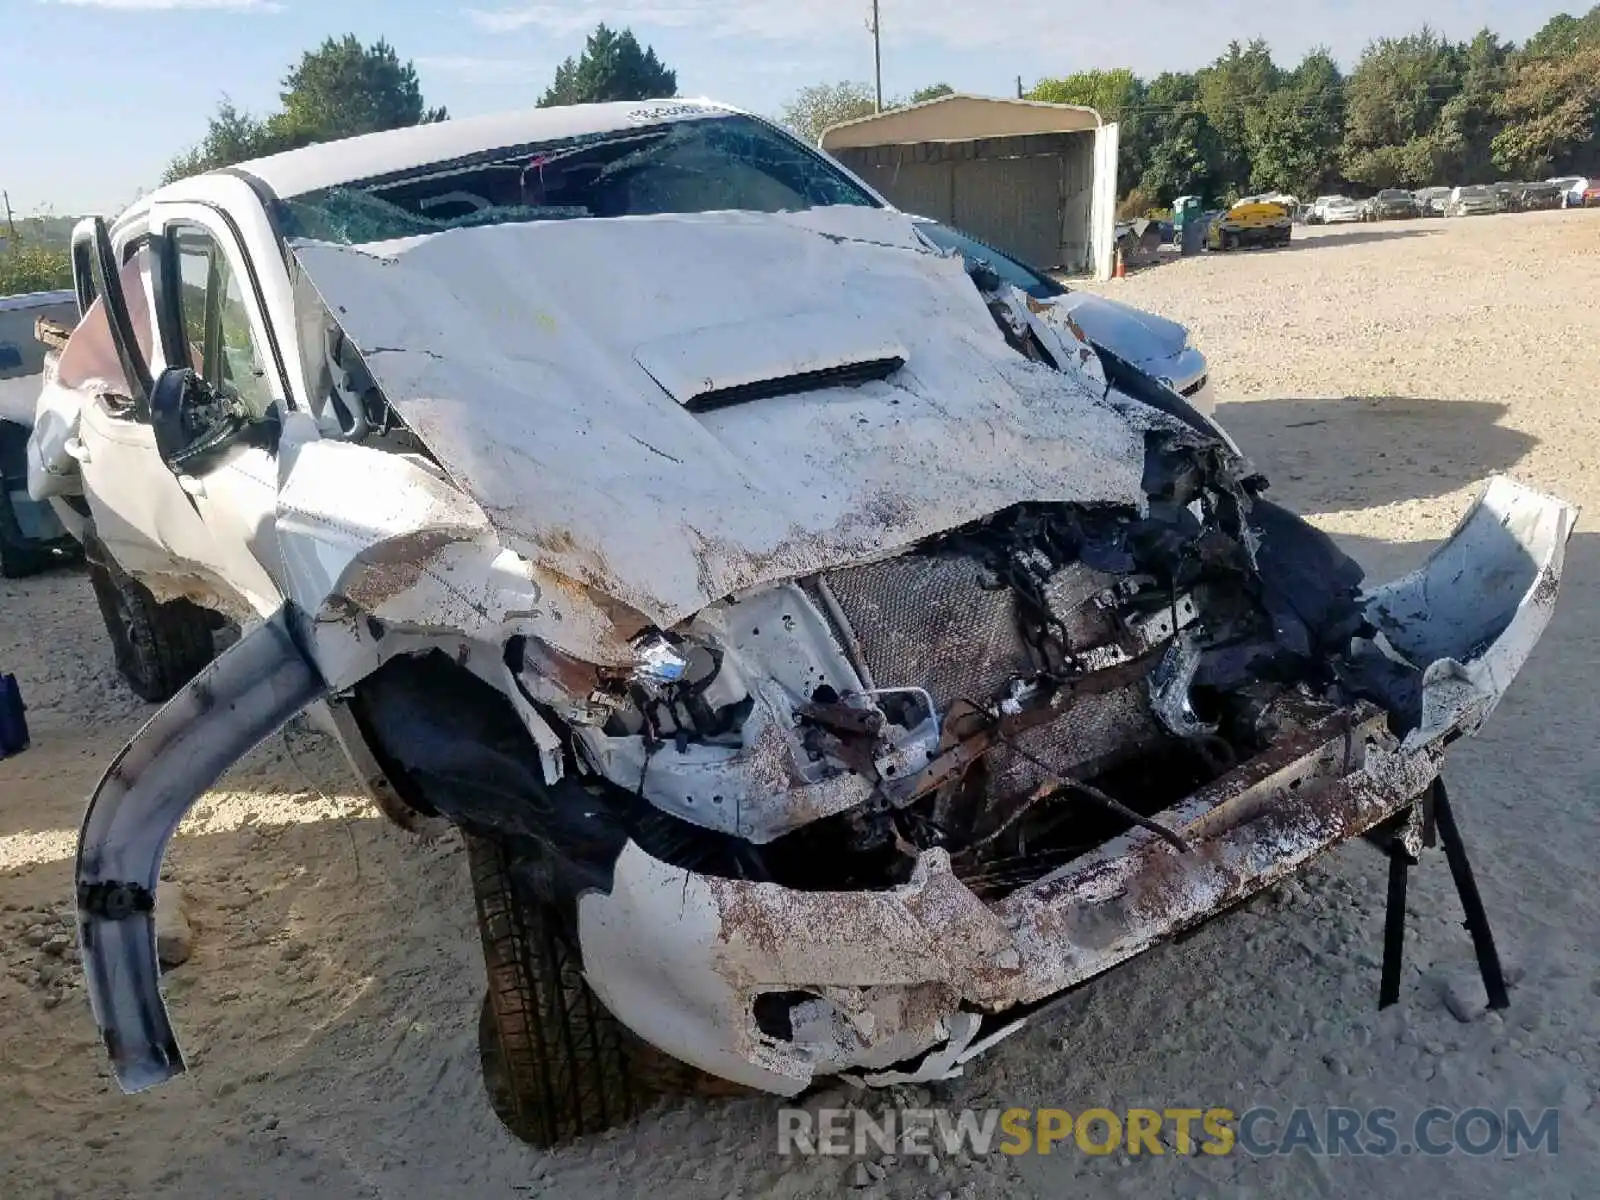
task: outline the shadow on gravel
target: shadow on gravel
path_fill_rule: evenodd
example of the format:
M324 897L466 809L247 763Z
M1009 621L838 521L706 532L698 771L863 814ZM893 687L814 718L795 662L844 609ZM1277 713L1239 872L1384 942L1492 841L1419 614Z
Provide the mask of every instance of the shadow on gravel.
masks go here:
M1398 228L1358 228L1346 230L1331 229L1309 236L1304 233L1297 235L1288 249L1300 251L1308 249L1340 247L1402 239L1423 238L1438 235L1443 229L1406 227Z
M1381 396L1263 400L1219 405L1216 417L1270 480L1288 485L1305 478L1323 507L1363 508L1445 494L1516 465L1538 441L1532 435L1499 424L1509 406L1486 402Z

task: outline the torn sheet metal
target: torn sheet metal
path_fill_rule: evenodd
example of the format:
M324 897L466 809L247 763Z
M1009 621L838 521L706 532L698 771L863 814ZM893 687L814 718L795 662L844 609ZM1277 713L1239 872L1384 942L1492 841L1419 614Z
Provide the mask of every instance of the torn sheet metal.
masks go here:
M123 1091L142 1091L185 1071L185 1064L160 993L153 903L165 847L189 808L236 761L310 703L326 695L325 685L305 652L291 612L283 610L228 649L152 718L111 764L91 800L80 835L76 871L79 935L89 999Z
M1409 747L1426 746L1454 733L1474 733L1489 716L1539 640L1553 614L1568 541L1576 525L1579 509L1504 476L1491 477L1448 539L1419 569L1363 597L1366 614L1397 654L1424 671L1422 720L1406 739Z
M956 877L944 849L923 851L909 883L879 891L820 893L702 875L657 861L631 842L618 859L612 893L587 893L579 902L579 928L587 976L608 1007L641 1035L702 1069L764 1090L796 1095L818 1074L864 1067L878 1074L886 1046L909 1060L936 1051L910 1072L878 1075L890 1080L952 1068L945 1055L963 1010L994 1013L1039 1004L1292 874L1310 859L1404 811L1437 777L1449 734L1470 730L1504 693L1542 627L1561 572L1561 547L1571 529L1571 508L1518 486L1496 482L1427 568L1371 595L1387 614L1443 585L1442 564L1460 567L1449 579L1482 606L1486 591L1502 598L1488 639L1449 676L1477 681L1483 697L1443 715L1455 728L1431 723L1401 742L1382 709L1364 702L1288 724L1272 746L1152 818L1189 845L1181 851L1150 828L1136 827L989 906ZM900 1019L885 1024L881 1043L871 1022L836 1020L834 1041L818 1040L826 1022L808 1022L805 1036L785 1039L762 1029L753 1016L757 996L798 991L824 997L839 1013L875 1013L891 1002ZM1393 622L1412 649L1450 650L1457 635L1449 626L1430 632L1426 624L1451 611L1441 605L1412 624ZM904 1019L906 993L932 997L919 1024ZM1528 559L1510 587L1498 586L1506 566Z
M695 874L657 861L631 843L618 861L612 893L589 893L579 900L579 927L588 979L607 1006L642 1037L719 1076L788 1096L803 1090L816 1074L870 1064L878 1040L859 1022L839 1027L837 1042L776 1038L759 1029L752 1014L756 998L765 993L823 989L835 1005L872 1012L880 994L937 983L946 1007L929 1007L919 1026L887 1023L895 1051L908 1060L938 1045L947 1048L905 1076L894 1072L883 1079L942 1077L956 1065L973 1033L955 1003L995 1013L1056 995L1292 872L1311 856L1362 832L1410 803L1438 772L1434 754L1404 755L1383 744L1382 713L1372 708L1341 715L1269 761L1244 766L1159 818L1189 834L1193 850L1186 854L1144 829L989 907L953 875L944 851L925 851L909 884L877 892L813 893Z
M1143 438L1084 378L1023 360L1007 346L959 263L925 252L901 213L859 208L794 214L725 213L536 223L468 229L364 248L300 242L296 257L394 405L506 540L535 564L613 596L666 629L729 593L888 552L1026 500L1118 504L1142 511ZM903 347L907 364L888 379L765 399L698 414L687 412L634 359L642 346L654 362L676 343L714 383L716 345L737 345L724 366L744 377L793 367L794 349L775 339L766 365L753 330L796 321L813 330L818 359L870 345ZM733 322L753 332L735 343L715 331Z
M290 414L280 443L276 538L282 554L283 591L301 611L315 615L320 664L332 684L343 687L377 668L383 657L367 618L417 633L476 639L495 646L518 634L537 638L591 664L627 661L627 638L637 631L620 607L504 548L480 507L423 458L318 437L305 414Z

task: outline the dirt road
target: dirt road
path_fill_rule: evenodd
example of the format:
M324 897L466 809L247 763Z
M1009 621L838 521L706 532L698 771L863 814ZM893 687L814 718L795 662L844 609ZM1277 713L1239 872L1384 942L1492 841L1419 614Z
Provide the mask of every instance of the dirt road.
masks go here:
M1080 1155L893 1163L857 1178L853 1161L780 1159L771 1100L680 1104L597 1141L547 1156L510 1141L491 1116L479 1084L474 1025L482 982L462 854L453 841L424 845L388 827L350 793L339 763L314 734L298 729L259 751L194 811L167 858L195 929L194 956L165 980L192 1073L152 1094L121 1097L104 1065L70 948L70 857L85 795L147 711L117 682L85 579L73 572L0 585L0 669L17 673L31 707L35 749L0 765L0 1176L5 1196L512 1197L807 1197L819 1195L966 1197L1590 1196L1600 1156L1600 704L1600 578L1597 368L1600 364L1600 210L1311 230L1287 250L1206 257L1147 272L1103 290L1187 322L1212 361L1223 420L1274 481L1274 493L1339 535L1376 576L1407 566L1445 532L1483 474L1505 470L1585 505L1557 616L1535 658L1483 736L1453 752L1452 787L1504 953L1519 973L1509 1012L1457 1020L1444 1001L1480 998L1443 856L1433 851L1414 875L1403 1005L1375 1011L1385 866L1370 848L1348 847L1281 890L1100 980L932 1096L938 1106L1275 1107L1560 1109L1558 1155L1349 1158Z

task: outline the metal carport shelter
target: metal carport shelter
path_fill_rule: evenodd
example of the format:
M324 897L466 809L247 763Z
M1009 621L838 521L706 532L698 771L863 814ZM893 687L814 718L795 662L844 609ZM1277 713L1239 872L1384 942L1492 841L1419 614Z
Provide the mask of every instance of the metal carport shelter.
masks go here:
M1108 278L1113 266L1118 125L1104 123L1094 109L1075 106L955 94L836 125L824 130L819 145L902 210L943 221L1033 265Z

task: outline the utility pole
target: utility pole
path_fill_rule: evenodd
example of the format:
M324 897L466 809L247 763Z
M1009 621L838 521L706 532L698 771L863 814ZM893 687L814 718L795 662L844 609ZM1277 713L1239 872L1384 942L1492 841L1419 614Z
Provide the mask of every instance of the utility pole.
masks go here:
M1016 95L1018 99L1024 98L1023 80L1020 74L1016 78Z
M0 190L0 200L3 200L7 228L11 245L14 249L18 241L17 233L9 200L8 192Z
M881 112L883 108L883 96L881 58L880 12L880 0L873 0L872 7L871 30L874 41L875 81L875 112Z

